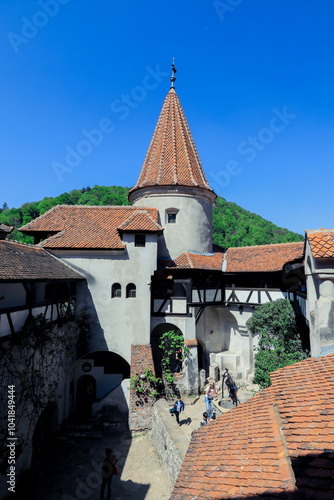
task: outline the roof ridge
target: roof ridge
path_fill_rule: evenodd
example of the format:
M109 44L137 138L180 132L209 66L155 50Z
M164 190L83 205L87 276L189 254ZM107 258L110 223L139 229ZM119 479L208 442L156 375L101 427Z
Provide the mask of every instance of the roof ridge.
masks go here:
M7 244L17 244L31 248L36 248L37 246L38 245L33 245L28 243L16 240L10 239L3 239L5 240L0 240L0 242L5 242Z
M66 234L67 230L66 229L62 229L64 230L59 231L55 234L38 243L36 246L43 248L43 244L59 237L65 234Z
M58 262L66 266L71 270L81 276L85 279L87 278L80 272L72 267L65 261L61 259L60 259L49 251L48 250L41 247L43 251L47 253L49 255L53 257ZM57 236L56 234L55 236Z
M204 175L203 168L202 164L198 155L197 149L193 140L188 123L185 116L180 103L180 114L182 119L182 123L184 131L192 147L194 153L196 165L203 183L205 186L209 187L206 179ZM195 180L193 174L193 169L190 161L188 148L185 142L184 145L189 163L190 168L190 172L192 180L195 186L198 186L198 184ZM182 136L183 141L184 143L184 136Z
M303 245L304 243L304 241L300 241L298 242L287 242L277 243L258 245L253 245L237 247L229 247L225 250L227 251L230 249L242 249L249 248L270 247L286 245L291 245L296 244Z
M330 229L318 228L320 229L307 230L306 228L305 232L308 233L323 233L325 234L331 232L329 233L333 233L334 231L334 229Z
M192 268L194 268L194 264L190 258L189 253L189 251L185 251L186 256L188 260L189 264L191 267Z

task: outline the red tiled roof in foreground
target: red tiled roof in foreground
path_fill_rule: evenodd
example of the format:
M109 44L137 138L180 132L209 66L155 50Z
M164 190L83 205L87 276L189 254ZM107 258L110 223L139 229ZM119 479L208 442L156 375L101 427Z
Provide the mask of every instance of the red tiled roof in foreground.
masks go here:
M130 190L130 194L135 191L141 188L155 186L184 186L204 188L213 192L208 183L204 173L203 168L178 96L173 88L167 94L150 144L137 182L135 186Z
M228 249L225 256L226 262L226 272L270 272L281 271L283 267L287 262L291 262L303 258L304 250L304 242L296 242L292 243L285 243L265 245L231 248Z
M320 500L332 500L334 496L334 353L318 359L311 358L278 370L271 374L272 385L232 410L220 416L214 421L194 432L193 436L171 497L172 500L184 500L208 498L215 499L228 499L255 498L261 500L277 498Z
M8 240L2 240L0 243L0 280L20 280L58 280L83 279L85 278L58 259L40 247L28 245L14 241Z
M334 258L334 230L319 228L321 229L315 230L307 230L306 235L310 243L312 254L314 258Z
M162 230L158 223L158 210L154 208L138 208L130 206L75 206L59 205L19 229L25 234L40 236L47 239L40 244L43 248L56 249L123 249L124 245L119 232L121 228L133 231L158 232Z

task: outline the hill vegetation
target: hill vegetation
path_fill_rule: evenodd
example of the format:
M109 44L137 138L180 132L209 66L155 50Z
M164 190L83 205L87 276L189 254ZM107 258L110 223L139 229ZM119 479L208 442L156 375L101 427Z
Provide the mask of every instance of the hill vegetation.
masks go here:
M227 201L219 196L214 203L213 212L213 242L223 248L277 243L299 241L303 241L303 236L279 227L257 215L242 208L234 203ZM14 230L6 238L33 244L33 238L23 235L17 229L39 216L43 214L56 205L129 205L128 196L128 188L117 186L94 186L71 191L53 198L47 197L38 202L31 202L23 204L20 208L9 208L5 202L0 211L0 224L14 226Z

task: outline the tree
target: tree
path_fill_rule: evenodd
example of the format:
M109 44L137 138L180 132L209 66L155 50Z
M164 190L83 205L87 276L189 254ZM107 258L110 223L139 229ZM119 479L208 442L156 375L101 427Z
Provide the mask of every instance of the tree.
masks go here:
M307 358L308 352L303 345L302 336L298 311L299 304L291 302L287 299L279 299L279 300L266 303L258 307L247 324L249 329L253 335L259 334L259 341L255 356L255 369L253 382L257 384L263 389L270 386L270 373L282 367L290 365Z

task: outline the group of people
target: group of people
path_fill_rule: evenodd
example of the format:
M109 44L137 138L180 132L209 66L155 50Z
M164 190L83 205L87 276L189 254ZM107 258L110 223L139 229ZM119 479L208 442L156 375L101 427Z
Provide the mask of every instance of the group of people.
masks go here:
M203 413L203 418L201 422L201 426L206 424L208 421L212 421L213 411L213 401L218 395L216 388L215 382L213 378L209 378L209 383L206 388L205 393L205 398L206 412ZM235 400L238 388L236 384L232 381L233 383L227 387L229 390L228 401Z
M203 417L199 425L202 426L213 420L213 400L218 397L218 393L216 387L214 379L210 378L207 386L205 390L205 404L206 410L203 414ZM184 403L179 395L176 401L173 406L170 410L170 413L176 417L177 424L181 426L179 419L180 413L184 413ZM238 389L235 383L229 387L228 402L235 398Z

